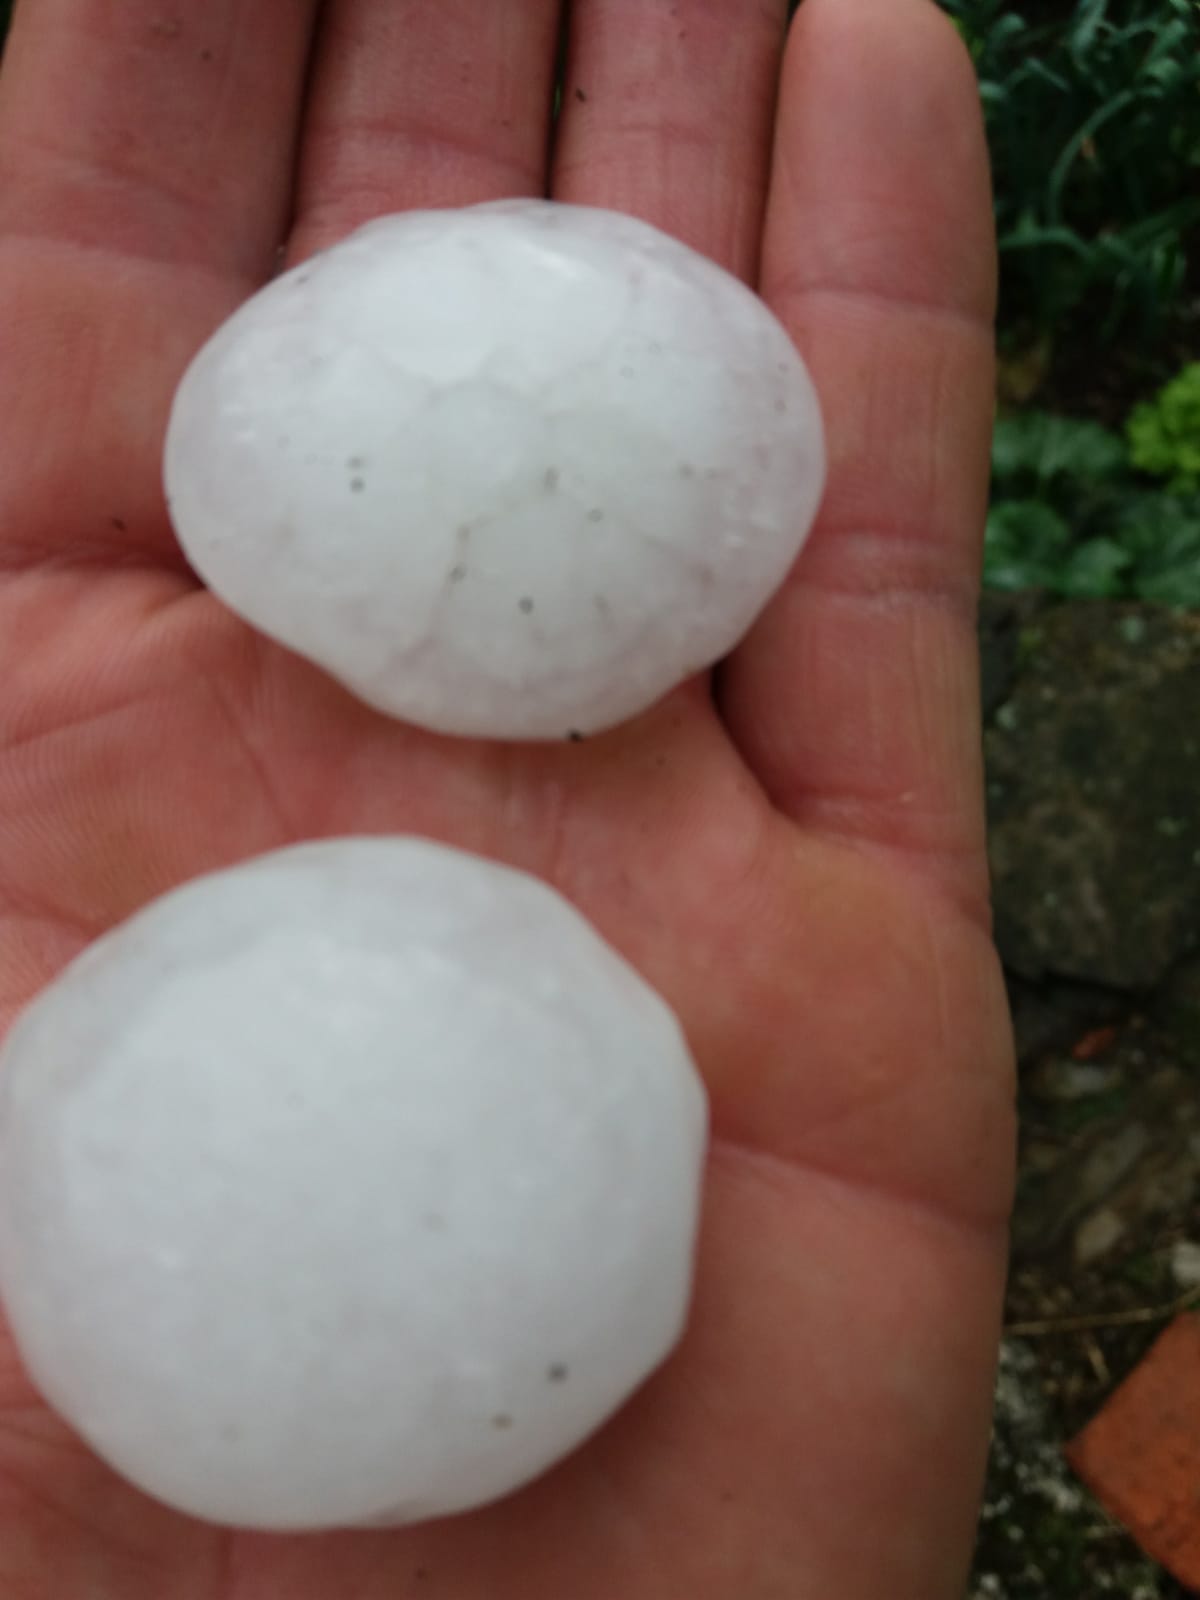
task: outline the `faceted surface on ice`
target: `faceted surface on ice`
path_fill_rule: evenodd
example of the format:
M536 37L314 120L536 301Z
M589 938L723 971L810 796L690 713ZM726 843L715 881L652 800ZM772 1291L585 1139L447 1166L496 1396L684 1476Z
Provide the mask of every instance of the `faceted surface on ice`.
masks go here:
M48 1400L119 1471L165 1502L216 1522L280 1529L411 1521L482 1504L538 1474L591 1433L669 1352L681 1333L689 1294L706 1124L706 1098L673 1014L559 895L530 877L424 841L370 839L302 845L191 883L156 902L84 954L18 1021L0 1061L0 1287L27 1369Z
M824 449L819 407L805 367L781 325L751 291L714 264L648 225L617 213L536 201L507 201L454 211L409 213L379 220L267 286L221 327L187 371L174 403L164 459L172 518L191 564L224 600L259 629L322 665L366 701L397 716L450 734L545 739L595 731L639 713L685 677L729 652L788 572L812 521L823 486Z

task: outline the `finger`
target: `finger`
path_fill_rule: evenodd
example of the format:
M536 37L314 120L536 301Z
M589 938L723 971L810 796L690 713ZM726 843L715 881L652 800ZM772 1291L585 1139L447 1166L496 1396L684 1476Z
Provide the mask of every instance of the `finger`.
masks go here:
M252 278L268 270L289 209L292 154L315 0L208 0L200 6L173 0L24 0L15 17L0 80L0 236L29 236L190 267L200 265Z
M21 0L0 74L0 393L0 568L54 559L135 558L181 563L162 501L159 466L163 425L174 385L188 359L210 331L271 268L289 210L294 145L314 0L30 0Z
M290 253L297 258L332 242L366 220L402 209L470 204L496 198L544 194L560 0L489 0L486 5L450 4L442 0L333 0L319 41L303 149L296 232Z
M922 865L977 901L983 890L983 848L974 613L985 505L991 415L994 252L986 152L974 75L954 30L930 0L805 0L786 58L761 284L764 295L792 332L814 375L826 418L831 472L819 521L791 579L723 673L722 704L733 737L777 804L800 822L920 857Z
M578 0L572 8L568 66L552 176L555 199L625 211L657 225L749 280L756 272L768 173L772 122L786 11L786 0Z

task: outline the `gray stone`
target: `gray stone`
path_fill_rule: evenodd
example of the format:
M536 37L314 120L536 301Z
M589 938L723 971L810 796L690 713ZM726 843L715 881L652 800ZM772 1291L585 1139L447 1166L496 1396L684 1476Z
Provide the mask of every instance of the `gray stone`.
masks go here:
M990 849L997 943L1008 968L1025 979L1062 977L1129 990L1151 989L1197 945L1200 911L1200 616L1146 606L1083 600L1045 609L1020 634L1017 678L985 736Z
M1200 1069L1200 956L1192 956L1173 970L1166 982L1155 995L1151 1011L1155 1022L1171 1036L1179 1059L1191 1067Z
M1053 979L1038 983L1027 981L1010 972L1007 976L1008 997L1012 1014L1019 1064L1024 1069L1053 1054L1069 1051L1082 1037L1092 1031L1125 1018L1129 1010L1129 997L1103 987Z
M1112 1110L1060 1139L1056 1154L1047 1143L1040 1153L1036 1171L1024 1160L1012 1226L1013 1256L1017 1264L1051 1255L1073 1237L1075 1263L1082 1265L1105 1254L1122 1239L1137 1240L1160 1227L1178 1226L1200 1194L1200 1107L1192 1077L1168 1065L1150 1071L1142 1050L1131 1042L1124 1045L1126 1093L1117 1100L1107 1086L1098 1092L1099 1110L1108 1099Z
M1022 650L1022 630L1047 602L1040 591L1012 592L985 590L979 599L978 626L982 707L985 722L990 720L998 708L1010 696L1018 671Z

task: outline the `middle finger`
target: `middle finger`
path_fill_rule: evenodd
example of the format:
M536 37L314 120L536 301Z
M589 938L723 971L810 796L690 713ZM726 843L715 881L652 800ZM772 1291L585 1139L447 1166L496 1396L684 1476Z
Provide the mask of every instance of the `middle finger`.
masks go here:
M318 40L311 93L302 140L295 227L288 256L294 261L330 244L366 220L398 210L466 205L491 199L544 194L560 0L489 0L484 4L439 0L332 0Z

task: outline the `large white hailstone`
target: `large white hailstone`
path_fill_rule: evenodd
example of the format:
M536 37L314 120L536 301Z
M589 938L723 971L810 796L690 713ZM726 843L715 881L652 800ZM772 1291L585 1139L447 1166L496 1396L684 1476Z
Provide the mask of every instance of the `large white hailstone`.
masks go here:
M122 1474L174 1507L227 1524L282 1530L414 1521L478 1505L531 1479L590 1434L666 1356L681 1333L690 1291L707 1102L676 1020L661 1000L558 894L526 875L421 840L354 839L299 846L193 882L159 900L86 952L18 1021L0 1063L0 1290L29 1373L51 1404Z
M320 664L372 706L446 734L545 740L604 729L637 713L733 648L789 570L813 520L824 482L824 444L817 399L805 367L781 324L743 283L681 243L626 215L541 201L514 201L382 218L266 286L228 321L194 359L176 395L165 448L165 479L173 520L188 559L219 596L257 628Z

